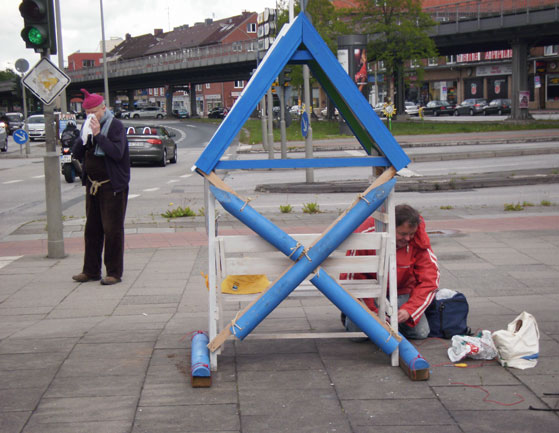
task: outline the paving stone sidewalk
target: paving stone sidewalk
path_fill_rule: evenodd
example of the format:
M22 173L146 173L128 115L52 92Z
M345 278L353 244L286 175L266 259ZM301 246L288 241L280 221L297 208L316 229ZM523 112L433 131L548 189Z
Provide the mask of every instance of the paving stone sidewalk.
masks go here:
M265 341L227 341L210 389L193 389L190 385L190 332L207 329L207 293L200 273L207 270L207 251L203 223L196 219L191 226L164 231L128 229L124 282L114 286L102 286L97 282L77 284L69 277L80 269L83 255L78 234L65 240L77 243L64 259L46 259L44 242L39 239L12 240L8 250L0 245L0 428L1 433L280 432L391 432L558 432L559 426L558 406L559 380L559 291L559 216L552 214L518 216L484 215L466 217L427 215L428 226L441 268L441 286L464 292L470 303L469 325L474 329L501 330L523 310L535 315L540 329L540 358L536 368L525 370L506 369L493 362L467 360L468 368L452 367L447 356L448 340L431 339L417 343L418 349L431 365L431 378L426 382L413 382L372 344L333 340ZM323 298L284 301L255 331L342 331L338 310ZM326 227L333 215L320 215L309 218L278 217L277 224L290 231ZM240 226L225 220L220 227L226 233L244 232ZM224 309L232 318L240 306L235 302ZM30 244L22 255L15 246Z

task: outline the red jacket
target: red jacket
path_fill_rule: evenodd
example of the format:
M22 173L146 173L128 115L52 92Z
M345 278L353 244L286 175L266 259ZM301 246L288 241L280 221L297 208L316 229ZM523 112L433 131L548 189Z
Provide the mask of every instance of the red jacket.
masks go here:
M397 277L397 295L410 294L409 300L400 307L409 312L411 317L406 324L413 327L419 320L435 296L435 292L439 285L440 275L437 259L431 248L430 240L427 234L423 218L421 218L419 226L414 237L405 248L396 249ZM374 220L371 216L363 222L355 231L360 233L374 231ZM372 275L362 274L354 274L346 275L342 274L339 279L370 279ZM357 250L348 252L348 254L357 255L373 255L375 250ZM377 311L373 298L365 298L364 302L372 311Z

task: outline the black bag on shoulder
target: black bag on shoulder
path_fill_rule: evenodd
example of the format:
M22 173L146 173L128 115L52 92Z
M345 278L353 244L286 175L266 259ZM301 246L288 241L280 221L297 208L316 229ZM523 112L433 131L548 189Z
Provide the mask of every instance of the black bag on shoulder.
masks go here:
M471 330L467 325L467 318L469 310L469 306L466 297L458 291L453 297L439 300L435 299L426 310L425 314L430 327L430 332L429 337L433 337L449 339L456 335L471 335Z

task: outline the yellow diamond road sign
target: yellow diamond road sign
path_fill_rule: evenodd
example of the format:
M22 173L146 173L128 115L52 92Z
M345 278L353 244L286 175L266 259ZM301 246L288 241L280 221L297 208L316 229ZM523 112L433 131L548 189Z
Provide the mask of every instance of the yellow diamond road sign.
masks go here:
M47 105L51 104L56 97L67 87L70 82L70 78L62 71L46 58L42 58L29 72L24 78L23 82L26 87L45 104Z

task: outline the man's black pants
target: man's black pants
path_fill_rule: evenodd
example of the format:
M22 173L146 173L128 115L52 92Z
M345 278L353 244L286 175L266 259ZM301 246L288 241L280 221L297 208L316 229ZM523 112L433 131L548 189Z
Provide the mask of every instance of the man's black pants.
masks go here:
M90 194L90 183L88 182L86 189L86 221L84 239L85 237L85 250L83 272L92 277L101 276L103 246L105 250L104 262L108 276L121 278L123 273L124 238L124 224L128 195L128 188L118 193L114 193L110 183L100 186L95 196Z

